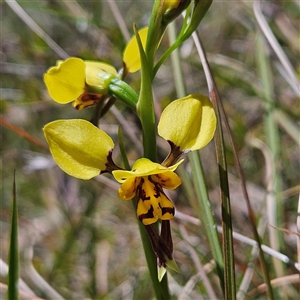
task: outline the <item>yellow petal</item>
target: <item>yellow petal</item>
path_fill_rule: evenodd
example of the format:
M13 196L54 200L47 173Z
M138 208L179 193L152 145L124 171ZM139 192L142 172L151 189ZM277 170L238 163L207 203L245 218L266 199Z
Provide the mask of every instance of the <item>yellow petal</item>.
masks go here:
M163 193L160 198L160 205L162 209L162 214L160 217L161 220L171 220L173 217L174 219L174 214L175 212L173 203L171 202L167 196Z
M108 80L117 76L117 72L115 68L112 66L108 64L100 62L90 61L84 61L86 66L86 83L92 86L102 86L106 89L109 82L107 82Z
M141 68L141 64L139 50L136 38L134 35L128 43L123 53L123 61L125 65L127 72L132 73L136 72L137 71ZM145 48L147 37L148 31L148 27L147 27L138 31L143 47L144 48Z
M98 128L87 121L78 119L72 120L58 120L47 124L44 128L44 134L50 148L51 153L55 161L63 171L72 176L82 179L89 179L98 175L102 171L106 169L107 156L114 146L112 139L103 131Z
M136 161L133 166L131 171L121 170L116 170L112 172L113 175L116 180L121 183L125 181L127 178L138 177L142 177L155 174L159 174L171 171L175 171L179 164L180 164L184 161L182 160L178 162L174 165L169 167L165 167L157 163L155 163L145 158L141 158Z
M133 198L135 196L136 192L136 187L138 184L140 180L138 178L134 178L134 177L132 178L128 178L121 186L118 191L118 196L123 200L129 200Z
M74 100L78 97L84 92L85 84L85 64L82 59L76 58L68 58L67 60L57 63L59 64L55 67L50 68L44 76L44 81L47 87L49 93L52 98L57 102L63 104L68 103Z
M155 176L151 176L160 183L163 188L172 190L177 188L181 183L181 180L177 174L171 171L169 171L164 173L153 175Z
M158 126L158 134L166 140L173 142L177 146L179 146L181 151L185 152L200 149L207 145L213 137L216 126L216 118L214 110L210 101L207 97L198 94L194 94L174 101L166 107L161 116Z

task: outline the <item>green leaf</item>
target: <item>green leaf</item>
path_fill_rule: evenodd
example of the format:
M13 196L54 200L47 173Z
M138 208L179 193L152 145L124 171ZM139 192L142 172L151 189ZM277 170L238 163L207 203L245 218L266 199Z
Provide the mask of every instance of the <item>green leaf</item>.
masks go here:
M190 178L186 176L186 173L179 169L180 175L185 186L188 197L190 199L191 205L195 210L199 219L205 226L205 233L208 239L212 255L216 263L216 270L220 280L222 289L224 288L224 261L222 255L222 251L214 218L211 208L207 188L205 182L205 175L203 171L200 158L198 153L196 151L189 153L188 157L192 168L192 175L193 185L190 182ZM175 83L177 87L178 97L184 97L185 93L183 78L181 75L181 71L179 59L178 50L173 53L174 58L172 61L174 70L176 70L175 74ZM170 35L170 43L174 42L175 34ZM174 30L172 23L170 26L172 30ZM192 193L194 185L195 195ZM201 114L197 117L201 118Z
M9 264L8 283L8 287L7 300L19 300L18 291L19 269L19 261L18 238L18 212L17 208L16 189L15 174L14 172L13 189L13 198L12 196L13 204L12 210L11 231L10 241L9 258Z
M205 230L209 243L212 255L216 263L216 269L222 286L224 283L224 274L223 276L224 268L224 261L222 255L222 251L216 227L216 223L211 209L210 202L204 176L205 176L202 167L200 157L198 152L195 151L188 154L190 163L192 170L192 177L196 195L198 203L200 208L197 212L199 219L205 226Z

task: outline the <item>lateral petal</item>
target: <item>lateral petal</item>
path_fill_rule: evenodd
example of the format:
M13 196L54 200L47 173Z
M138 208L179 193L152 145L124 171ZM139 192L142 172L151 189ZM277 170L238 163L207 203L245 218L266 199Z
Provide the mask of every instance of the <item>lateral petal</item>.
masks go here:
M62 170L71 176L86 180L96 176L102 171L106 169L107 158L114 145L112 140L106 133L87 121L78 119L72 120L59 120L49 123L44 128L44 134L50 148L51 153L55 161Z

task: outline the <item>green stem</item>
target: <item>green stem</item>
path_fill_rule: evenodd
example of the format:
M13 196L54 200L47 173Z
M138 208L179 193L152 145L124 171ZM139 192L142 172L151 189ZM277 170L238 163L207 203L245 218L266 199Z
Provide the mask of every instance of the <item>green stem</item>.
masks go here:
M164 30L162 27L162 22L163 10L162 12L163 1L159 0L155 0L155 1L151 15L148 32L146 46L145 51L146 59L147 57L149 71L152 73L152 71L154 64L154 59L158 44L161 38L162 34ZM152 78L152 74L150 77Z
M224 140L223 138L222 119L223 116L226 123L226 116L223 112L223 108L213 76L206 58L205 52L196 33L194 34L194 40L202 63L208 86L211 101L214 107L217 119L217 126L214 140L215 142L216 154L217 162L219 167L220 191L220 196L222 215L222 225L223 233L222 237L223 245L224 271L224 298L230 300L236 299L235 267L234 258L231 213L229 188L228 179ZM220 110L222 114L221 116Z
M153 100L152 91L152 83L149 65L139 36L136 27L135 32L140 53L141 63L141 86L139 98L137 106L137 110L142 126L143 135L144 157L156 162L156 131L155 116Z
M137 105L137 111L142 125L143 137L144 157L148 158L153 161L156 161L156 135L155 120L154 107L152 93L152 82L151 77L149 64L136 28L134 28L135 33L139 49L141 61L141 86L140 93ZM157 262L156 254L153 251L152 246L145 228L141 222L138 222L145 255L150 275L157 300L170 300L167 277L166 274L160 283L158 279ZM132 201L136 210L136 198ZM153 53L156 51L156 46L152 45L155 49ZM158 226L156 225L156 231Z

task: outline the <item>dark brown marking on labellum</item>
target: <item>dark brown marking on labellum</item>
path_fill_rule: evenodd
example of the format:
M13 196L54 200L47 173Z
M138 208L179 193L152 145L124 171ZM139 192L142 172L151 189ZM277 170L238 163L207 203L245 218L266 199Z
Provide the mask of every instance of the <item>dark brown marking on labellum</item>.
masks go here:
M138 192L138 199L140 199L144 201L149 200L152 198L149 196L147 196L146 192L143 188L144 180L145 182L144 178L141 178L141 180L137 188Z
M154 185L154 189L155 193L154 196L155 198L159 198L161 193L164 193L162 188L161 184L157 182L154 180L153 180L152 176L148 176L149 181Z
M146 214L143 214L139 216L140 221L142 221L144 219L150 219L154 218L154 210L152 205L151 207Z
M163 207L161 208L162 210L162 215L167 214L165 213L169 213L173 215L174 216L175 215L175 211L174 207Z

